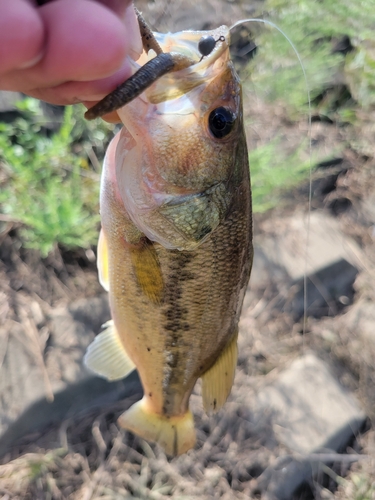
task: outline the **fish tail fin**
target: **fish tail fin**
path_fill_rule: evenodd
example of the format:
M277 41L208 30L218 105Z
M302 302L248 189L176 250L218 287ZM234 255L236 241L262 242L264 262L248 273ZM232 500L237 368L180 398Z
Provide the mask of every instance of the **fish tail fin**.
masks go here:
M195 446L196 438L193 416L189 409L184 415L168 417L156 413L151 409L145 396L142 400L136 403L128 410L120 416L118 421L120 426L149 441L158 443L165 451L169 455L176 456L184 453Z

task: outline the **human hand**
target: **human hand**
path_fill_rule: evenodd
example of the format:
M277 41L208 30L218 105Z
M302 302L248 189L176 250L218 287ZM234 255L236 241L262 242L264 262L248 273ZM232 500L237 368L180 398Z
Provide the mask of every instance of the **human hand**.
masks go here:
M127 56L135 57L142 51L142 47L137 20L131 0L46 0L37 2L42 6L36 5L36 0L0 0L0 89L4 90L19 91L50 103L62 105L83 102L89 107L102 98L131 75L131 69Z

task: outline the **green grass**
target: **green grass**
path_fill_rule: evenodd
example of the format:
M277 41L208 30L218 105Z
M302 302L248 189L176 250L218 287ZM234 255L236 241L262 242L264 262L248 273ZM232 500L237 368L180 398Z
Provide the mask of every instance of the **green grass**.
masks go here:
M0 161L5 179L1 187L0 198L1 211L10 219L21 224L20 236L26 247L39 249L44 257L57 243L67 248L81 247L87 248L96 243L99 218L98 209L99 173L90 168L87 156L88 149L96 142L100 143L111 126L100 125L95 128L83 122L81 108L67 107L61 128L51 138L47 137L43 129L44 120L41 113L38 102L32 99L27 99L19 105L24 115L11 124L0 123Z
M300 55L307 73L309 87L313 99L325 89L334 86L340 78L345 81L345 72L354 64L357 70L358 81L346 81L361 107L369 102L369 93L374 99L374 71L375 59L373 37L373 19L374 5L372 0L363 0L359 2L328 0L266 0L264 7L265 17L279 26L293 42ZM271 100L281 99L290 106L291 112L306 111L307 95L301 69L295 54L288 41L275 29L263 26L255 28L262 33L255 38L258 45L258 55L252 63L254 69L253 84ZM355 50L350 54L332 53L336 43L344 35L348 35ZM365 91L360 91L360 87L366 87ZM254 25L249 25L250 30Z
M285 189L290 189L298 185L310 175L310 161L300 161L299 156L299 149L290 155L282 154L278 148L279 142L280 141L276 140L249 152L249 157L252 187L253 213L262 213L276 206L280 201Z
M350 475L350 480L345 482L349 484L349 487L352 500L373 500L375 497L375 484L374 479L370 477L365 473L354 473Z
M371 118L367 113L375 104L375 44L373 40L374 20L374 4L372 0L357 2L329 0L266 0L259 15L270 20L283 30L297 48L305 69L311 97L312 115L330 119L336 127L354 126L359 134L363 123ZM296 55L288 40L276 29L266 25L253 23L246 26L254 33L258 50L257 54L243 73L245 91L258 95L259 99L279 105L285 110L287 122L306 121L308 116L308 94L303 72ZM254 212L262 212L279 204L281 195L309 177L310 167L299 153L303 148L308 149L308 136L289 155L285 155L280 141L276 138L269 144L264 145L249 153L252 177ZM333 48L344 35L349 36L354 49L349 54L333 53ZM351 142L346 145L356 151L355 134L353 132ZM362 146L365 152L373 149L373 145L367 143ZM316 159L312 158L311 167L313 172Z

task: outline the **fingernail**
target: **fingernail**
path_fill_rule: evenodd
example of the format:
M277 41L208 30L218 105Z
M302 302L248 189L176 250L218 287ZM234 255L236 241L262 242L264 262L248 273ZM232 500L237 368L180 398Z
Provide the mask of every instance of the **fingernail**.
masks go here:
M129 42L129 55L135 60L137 60L141 54L143 50L142 42L137 18L134 7L132 2L127 8L125 12L124 21L126 32Z
M28 69L36 65L40 62L44 55L44 51L41 51L36 57L31 60L26 62L19 66L18 67L17 69Z

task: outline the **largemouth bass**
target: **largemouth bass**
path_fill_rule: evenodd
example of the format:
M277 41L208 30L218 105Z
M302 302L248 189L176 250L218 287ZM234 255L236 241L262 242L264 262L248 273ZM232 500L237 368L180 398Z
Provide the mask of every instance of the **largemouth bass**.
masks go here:
M159 443L170 456L184 453L195 445L194 419L189 409L189 399L198 378L202 379L203 405L208 413L218 411L224 404L232 387L237 360L237 341L238 323L252 264L252 232L251 197L248 158L243 122L241 86L229 56L229 29L223 26L215 30L153 35L163 51L176 53L192 61L189 65L163 75L117 112L125 125L112 141L105 157L101 183L100 205L102 226L98 246L98 265L100 282L109 294L112 320L89 347L85 359L87 367L110 380L123 378L134 369L138 370L144 391L143 399L134 405L119 418L120 425L147 440ZM152 51L145 51L135 65L135 71L152 58Z

